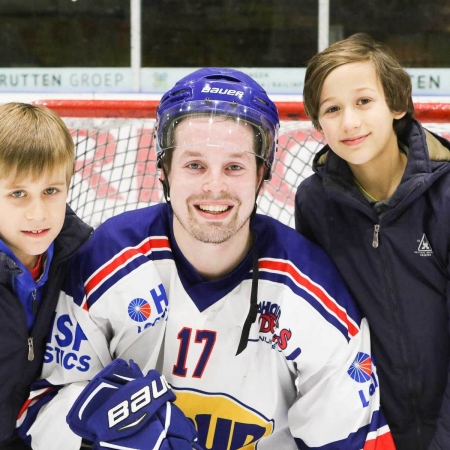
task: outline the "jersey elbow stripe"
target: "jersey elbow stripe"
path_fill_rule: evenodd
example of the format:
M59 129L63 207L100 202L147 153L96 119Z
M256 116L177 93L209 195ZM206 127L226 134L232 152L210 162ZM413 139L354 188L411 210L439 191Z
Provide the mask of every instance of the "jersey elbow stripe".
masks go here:
M85 288L86 296L88 297L108 279L112 276L119 270L124 267L138 257L143 255L147 256L154 251L171 251L168 238L164 236L165 237L151 237L147 238L137 245L133 247L128 247L112 258L96 270L87 280L85 284Z
M17 419L17 421L21 419L23 415L32 404L37 402L41 397L45 396L46 393L50 391L54 387L46 387L48 388L43 388L30 393L29 397L22 406L18 414Z
M395 445L390 431L387 425L374 432L368 434L367 439L363 448L363 450L395 450Z
M259 264L259 270L280 273L290 278L300 288L306 291L314 298L331 314L336 317L336 319L344 325L348 331L348 335L352 337L359 333L359 328L352 318L348 315L346 310L340 305L321 287L304 274L289 261L283 260L277 260L267 258L269 259L260 259Z
M351 433L345 438L341 440L332 441L318 446L307 445L302 439L295 438L299 450L329 450L352 449L375 450L396 450L389 427L385 423L384 419L379 410L374 410L372 416L370 423L362 426L355 432Z

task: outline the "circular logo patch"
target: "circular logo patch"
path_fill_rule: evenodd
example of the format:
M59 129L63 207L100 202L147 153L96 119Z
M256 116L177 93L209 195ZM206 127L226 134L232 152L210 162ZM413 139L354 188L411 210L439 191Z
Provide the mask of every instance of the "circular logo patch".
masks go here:
M350 367L347 372L352 379L359 383L363 383L368 381L371 379L372 371L372 364L371 357L367 354L359 352L356 357L354 361Z
M141 298L137 298L132 300L128 306L128 314L131 319L137 322L142 322L146 321L149 317L151 313L151 308L148 302Z

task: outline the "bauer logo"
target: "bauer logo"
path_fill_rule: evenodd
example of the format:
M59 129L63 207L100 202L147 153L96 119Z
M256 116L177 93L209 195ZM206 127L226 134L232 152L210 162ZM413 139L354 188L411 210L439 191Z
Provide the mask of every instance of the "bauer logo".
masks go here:
M205 93L218 94L222 95L235 96L239 98L240 99L242 99L244 92L231 89L221 88L212 88L208 85L205 85L202 90L201 92Z
M137 322L142 322L146 321L149 317L151 313L151 308L148 302L141 298L136 298L131 301L128 306L128 314L131 319Z
M367 354L359 352L347 372L352 379L359 383L365 383L371 379L372 371L372 364L371 357Z

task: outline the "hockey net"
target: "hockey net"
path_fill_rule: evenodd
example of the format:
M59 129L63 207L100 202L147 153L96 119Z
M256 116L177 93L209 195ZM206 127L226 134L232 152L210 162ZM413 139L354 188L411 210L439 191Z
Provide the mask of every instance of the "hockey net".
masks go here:
M153 132L158 101L122 100L49 100L36 102L54 110L63 118L73 137L76 147L76 160L75 173L69 195L69 205L86 222L95 227L110 217L125 211L143 207L164 201L156 161ZM271 180L266 183L258 200L258 211L271 216L290 226L294 227L294 202L296 189L302 180L312 173L311 166L314 155L324 143L322 137L312 126L305 113L302 102L277 102L281 123L277 153ZM415 103L416 117L429 129L450 139L449 103Z

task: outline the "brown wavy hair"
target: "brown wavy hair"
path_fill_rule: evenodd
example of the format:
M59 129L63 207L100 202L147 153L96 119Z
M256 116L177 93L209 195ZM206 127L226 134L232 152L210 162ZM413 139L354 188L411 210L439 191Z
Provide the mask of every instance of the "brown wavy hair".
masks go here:
M305 78L303 94L303 99L306 112L316 129L320 130L319 116L320 98L324 82L327 77L334 69L345 64L369 61L373 63L377 76L382 86L387 104L391 112L406 112L405 116L398 120L394 119L394 129L398 137L408 128L414 113L414 107L412 99L412 86L410 76L401 66L395 55L385 44L376 41L365 33L358 33L335 43L313 57L308 63Z

